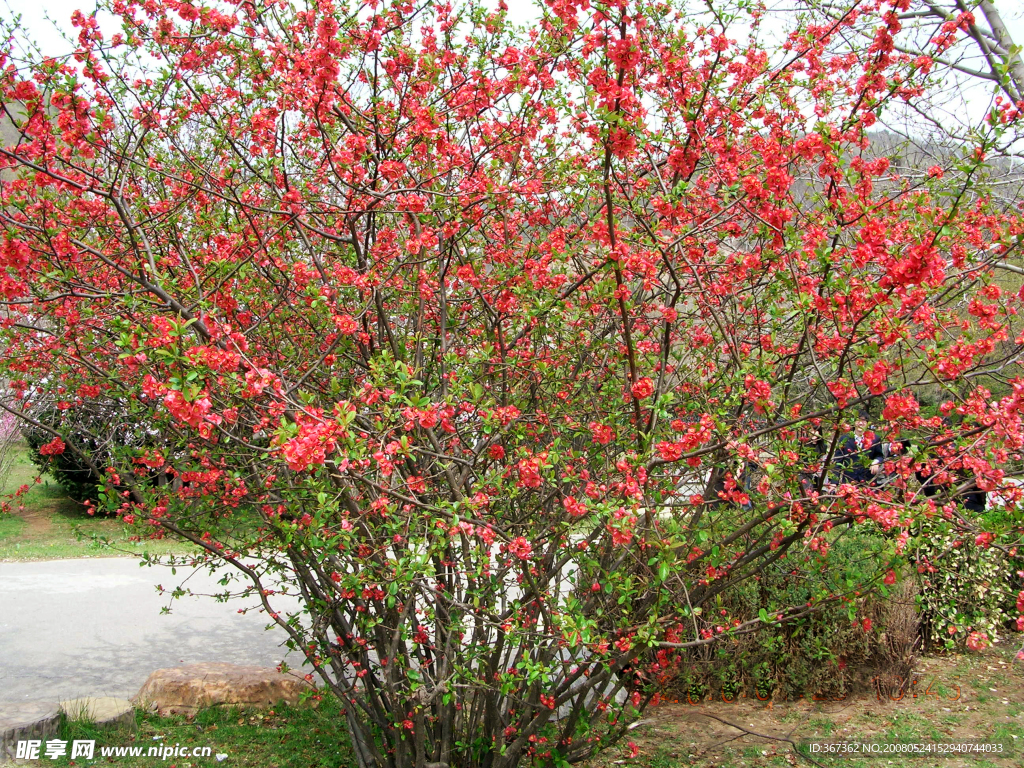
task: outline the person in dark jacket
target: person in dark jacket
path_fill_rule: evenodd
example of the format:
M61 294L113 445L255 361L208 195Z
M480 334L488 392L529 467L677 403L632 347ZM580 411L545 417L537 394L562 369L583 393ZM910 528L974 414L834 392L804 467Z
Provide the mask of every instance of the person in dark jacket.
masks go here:
M914 473L920 485L920 493L927 498L933 498L942 493L948 494L950 498L956 501L968 511L979 513L985 511L987 503L987 493L978 487L972 473L961 470L953 472L945 472L935 465L924 465Z
M917 493L931 499L941 492L949 490L949 484L948 474L942 471L941 463L936 457L923 463L918 463L914 473L920 487ZM920 449L926 449L931 445L927 439L913 441L907 438L902 438L883 446L883 454L885 458L904 456L909 455L915 445Z
M881 470L884 459L881 441L873 431L868 429L867 415L862 413L857 419L854 426L854 432L847 437L837 452L836 462L841 469L842 481L859 484L871 483Z
M977 486L976 481L971 473L961 473L958 487L966 482L967 486L958 492L956 497L960 504L967 510L976 513L981 513L985 512L987 503L987 493Z
M942 490L943 486L936 482L937 471L927 466L929 465L924 465L914 473L920 485L920 491L926 498L932 498Z

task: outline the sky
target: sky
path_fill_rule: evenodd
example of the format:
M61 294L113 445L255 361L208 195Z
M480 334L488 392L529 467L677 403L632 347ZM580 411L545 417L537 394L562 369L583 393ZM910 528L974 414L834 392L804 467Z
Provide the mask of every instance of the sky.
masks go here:
M47 20L48 16L66 30L71 30L70 17L74 10L80 9L89 14L95 7L95 0L0 0L0 18L9 19L20 13L25 28L29 30L46 54L55 55L70 52L70 46L62 40ZM1016 42L1024 46L1024 4L1017 0L997 0L997 5ZM506 0L513 19L524 22L535 16L534 0ZM497 6L496 0L491 0L488 4Z
M95 3L84 0L0 0L0 16L6 21L20 15L24 27L40 46L45 54L57 56L69 52L73 48L63 40L47 19L47 15L65 30L72 30L70 19L73 12L78 9L88 12L95 8Z
M20 14L23 28L38 45L45 55L58 56L70 53L75 46L62 38L54 24L76 38L69 19L75 9L79 9L88 14L96 8L96 0L0 0L0 21L9 21ZM993 88L977 81L967 89L952 90L947 94L946 113L950 122L958 122L966 115L969 122L976 124L990 109ZM1014 40L1024 46L1024 3L1019 0L996 0ZM535 0L506 0L513 20L522 23L528 23L537 16ZM100 27L109 35L118 30L117 20L108 15L99 14ZM788 0L769 0L769 8L788 4ZM496 8L498 0L484 0L488 4Z

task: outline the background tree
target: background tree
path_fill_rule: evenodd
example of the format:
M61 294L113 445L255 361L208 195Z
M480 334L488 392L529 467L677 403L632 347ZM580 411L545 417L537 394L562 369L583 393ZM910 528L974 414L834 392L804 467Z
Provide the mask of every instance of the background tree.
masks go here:
M933 466L993 489L1021 456L1018 295L993 281L992 266L1017 256L1024 221L985 187L985 156L1021 124L1017 105L1001 107L961 150L922 174L901 174L872 150L868 131L891 103L924 98L930 83L923 61L895 51L898 26L886 5L793 32L778 63L753 38L731 40L728 30L763 13L724 6L704 18L668 4L550 2L534 30L515 30L502 10L401 1L350 6L238 2L206 7L171 1L116 3L123 31L107 40L92 17L76 15L80 46L74 62L4 60L3 93L20 139L0 152L16 180L2 182L3 370L21 396L22 419L40 402L115 402L160 445L112 444L102 458L64 429L35 422L52 437L43 453L77 455L104 487L101 505L156 537L171 534L194 542L285 630L322 682L342 699L360 766L511 766L523 761L576 763L622 735L685 650L712 645L842 600L857 619L857 595L885 584L907 556L912 523L933 516L1007 548L1021 538L1015 503L992 532L957 507L957 489L936 501L915 493L914 471ZM944 423L915 393L939 389L955 427L891 463L888 487L835 482L834 459L857 407L878 402L890 437L935 433ZM786 568L817 586L742 612L728 599L738 588ZM853 23L874 25L872 44L832 54L829 45ZM862 533L871 559L835 561L831 548ZM282 591L301 596L303 613L275 611ZM983 376L1006 381L1005 397L977 385Z
M938 0L922 2L902 2L891 4L895 31L902 33L902 39L893 42L893 51L914 56L924 56L953 76L964 75L971 81L981 81L1000 94L1013 105L1024 99L1024 63L1020 47L1014 40L999 4L988 0ZM832 19L838 19L849 10L845 6L808 0L807 6ZM1012 12L1018 10L1007 4L1006 9Z
M95 503L103 492L103 478L94 476L93 466L106 467L115 463L115 453L119 451L142 453L147 449L167 448L158 432L147 430L145 421L140 421L122 403L85 398L76 404L63 400L52 402L41 396L25 414L27 419L20 423L20 436L28 446L30 458L41 472L49 472L67 496L80 503ZM56 433L67 436L79 451L54 451L53 440ZM165 483L171 481L165 474L155 471L150 473L150 482Z

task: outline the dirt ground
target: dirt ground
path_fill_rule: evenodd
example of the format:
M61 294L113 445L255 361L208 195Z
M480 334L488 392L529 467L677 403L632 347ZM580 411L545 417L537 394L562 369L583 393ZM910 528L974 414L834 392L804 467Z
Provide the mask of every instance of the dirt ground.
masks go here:
M630 760L628 745L610 751L591 763L591 768L621 765L667 768L678 766L698 766L702 768L728 768L817 764L850 768L910 765L925 768L935 765L945 768L1024 767L1024 663L1013 658L1020 645L1005 646L966 656L928 656L918 660L916 682L900 701L880 700L877 695L852 696L841 702L826 701L764 702L742 698L735 702L664 703L650 710L629 737L640 750L636 758ZM863 741L927 743L966 740L1001 742L1014 754L1002 758L925 756L918 758L896 755L867 758L815 757L816 763L795 754L794 745L804 741L848 741Z

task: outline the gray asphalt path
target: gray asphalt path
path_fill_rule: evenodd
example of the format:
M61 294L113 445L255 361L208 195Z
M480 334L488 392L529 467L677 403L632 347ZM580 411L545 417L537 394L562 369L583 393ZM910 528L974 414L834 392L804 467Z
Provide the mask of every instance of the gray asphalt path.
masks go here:
M253 611L241 616L237 609L250 603L233 602L219 603L208 597L186 597L171 601L169 595L159 595L154 586L160 584L169 589L181 583L188 572L178 569L176 577L165 567L140 568L138 560L128 558L101 558L53 561L0 563L0 703L40 700L65 700L85 695L133 697L153 670L185 663L213 661L274 667L284 659L293 669L301 666L301 658L282 645L286 635L278 627L266 632L267 615ZM194 591L210 593L224 590L209 574L195 573L185 584ZM161 616L161 609L170 603L173 613ZM276 610L295 608L293 603L274 606Z

